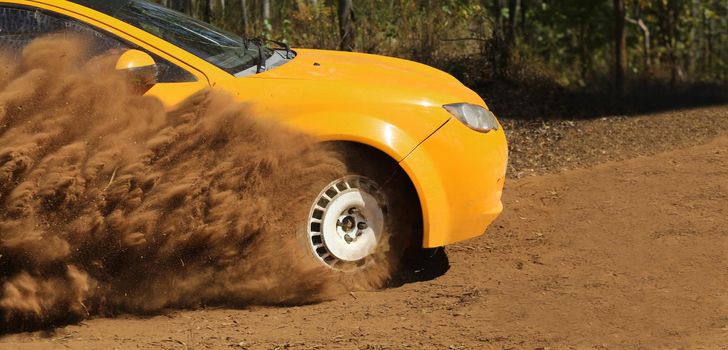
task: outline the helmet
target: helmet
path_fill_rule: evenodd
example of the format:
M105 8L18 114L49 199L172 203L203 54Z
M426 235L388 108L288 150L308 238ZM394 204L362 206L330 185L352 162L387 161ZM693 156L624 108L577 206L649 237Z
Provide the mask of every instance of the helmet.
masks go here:
M139 50L131 49L126 51L121 55L117 61L115 68L118 70L127 70L145 67L153 66L157 65L149 54Z
M158 68L153 58L145 52L139 50L131 49L124 52L118 59L114 68L119 71L124 71L129 77L132 84L136 86L149 88L157 83Z

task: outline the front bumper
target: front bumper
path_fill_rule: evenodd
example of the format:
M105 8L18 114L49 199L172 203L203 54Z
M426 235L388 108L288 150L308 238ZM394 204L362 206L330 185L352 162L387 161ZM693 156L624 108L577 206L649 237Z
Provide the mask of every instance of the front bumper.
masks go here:
M422 208L424 229L423 246L427 248L442 246L481 235L503 209L501 198L507 165L508 151L503 129L486 133L475 132L455 119L451 119L407 156L400 164L412 180L417 190Z

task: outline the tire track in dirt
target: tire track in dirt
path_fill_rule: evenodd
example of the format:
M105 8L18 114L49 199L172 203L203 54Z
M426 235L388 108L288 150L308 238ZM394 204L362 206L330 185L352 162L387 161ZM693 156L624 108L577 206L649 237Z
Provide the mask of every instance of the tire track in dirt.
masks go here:
M448 248L452 269L441 278L377 292L359 292L328 302L307 306L283 308L215 309L174 313L150 318L95 319L48 334L16 334L0 339L0 348L39 349L66 346L77 349L106 348L224 348L361 349L522 348L565 347L588 348L719 348L728 344L728 166L728 136L723 136L707 144L656 155L545 176L531 177L507 183L506 211L486 236Z

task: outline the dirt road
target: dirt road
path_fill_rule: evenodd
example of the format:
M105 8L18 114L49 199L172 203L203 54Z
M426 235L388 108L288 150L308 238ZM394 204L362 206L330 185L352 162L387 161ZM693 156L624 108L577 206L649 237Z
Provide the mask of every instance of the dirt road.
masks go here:
M451 269L439 278L382 291L353 293L322 304L295 307L177 311L160 316L89 320L48 333L16 334L0 338L0 349L102 348L197 349L214 348L367 349L596 348L728 348L728 136L722 136L707 144L583 169L511 181L508 185L505 199L507 210L486 236L448 248Z

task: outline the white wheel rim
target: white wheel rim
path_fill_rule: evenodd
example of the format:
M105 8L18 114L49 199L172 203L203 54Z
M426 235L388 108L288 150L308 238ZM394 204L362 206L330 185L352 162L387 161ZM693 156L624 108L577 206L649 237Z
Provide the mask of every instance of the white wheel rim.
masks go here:
M346 270L359 268L366 264L366 258L373 254L379 245L385 228L384 214L386 209L385 205L386 201L378 186L373 180L359 176L348 176L336 180L329 184L317 197L310 211L307 228L310 247L317 258L328 267L339 270Z

